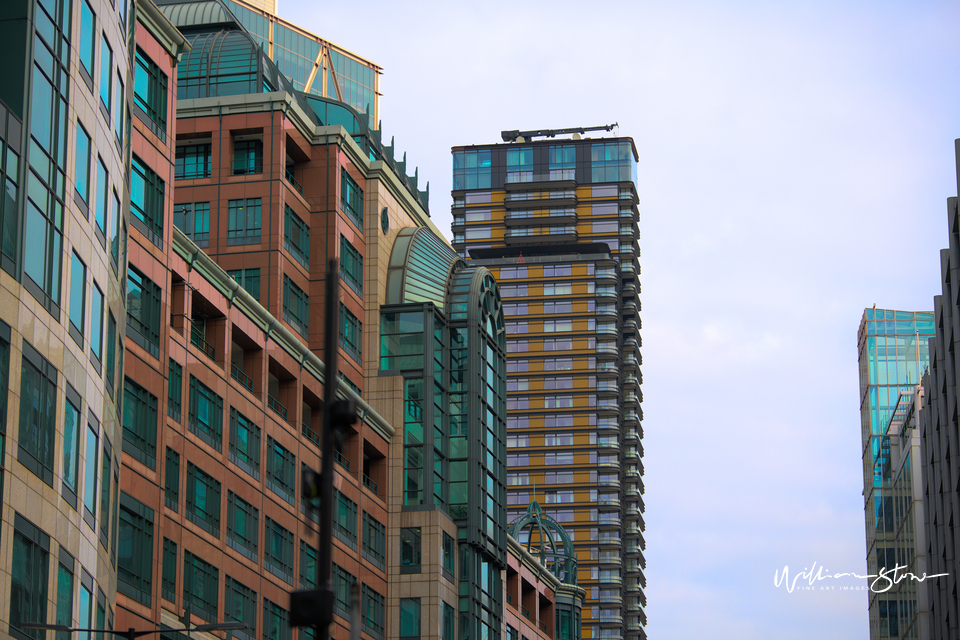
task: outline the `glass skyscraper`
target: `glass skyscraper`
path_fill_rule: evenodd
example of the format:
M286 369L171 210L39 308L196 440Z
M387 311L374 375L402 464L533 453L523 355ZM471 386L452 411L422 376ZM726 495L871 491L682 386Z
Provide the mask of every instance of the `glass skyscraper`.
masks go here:
M908 405L922 376L929 366L928 339L934 335L934 316L932 312L910 312L870 308L865 310L858 333L861 423L867 558L868 574L877 574L883 567L891 571L895 565L908 566L912 560L912 551L902 544L901 537L910 532L907 518L911 518L912 492L920 495L921 488L911 482L910 445L897 442L904 425L910 426ZM917 604L915 590L892 590L882 594L870 593L870 619L871 639L917 637L918 626L913 623Z

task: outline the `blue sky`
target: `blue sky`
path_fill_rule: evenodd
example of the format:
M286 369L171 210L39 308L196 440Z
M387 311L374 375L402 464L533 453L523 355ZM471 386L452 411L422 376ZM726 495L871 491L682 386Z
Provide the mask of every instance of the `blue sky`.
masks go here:
M788 592L772 584L776 570L799 571L815 562L832 571L865 572L856 333L864 306L929 310L939 289L939 249L947 245L946 198L958 194L953 140L960 136L959 5L946 2L641 2L314 3L280 0L279 14L383 66L381 107L384 133L431 184L432 219L450 237L450 146L499 141L500 130L620 124L619 134L634 137L640 154L641 239L648 622L647 633L653 639L685 639L705 632L718 639L868 638L866 592Z

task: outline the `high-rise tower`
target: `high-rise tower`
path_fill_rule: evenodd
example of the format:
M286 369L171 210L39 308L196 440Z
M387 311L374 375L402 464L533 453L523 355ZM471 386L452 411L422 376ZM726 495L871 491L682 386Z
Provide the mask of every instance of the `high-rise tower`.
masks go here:
M928 339L934 334L933 314L929 312L908 312L871 308L865 310L858 333L861 423L868 574L877 574L883 567L891 571L898 564L919 575L913 563L915 554L914 535L918 522L916 516L922 508L919 474L914 473L912 462L919 464L919 440L916 429L914 392L929 363ZM870 638L919 638L917 585L909 580L884 593L870 593Z
M507 340L508 484L508 519L519 517L533 499L570 534L577 552L578 584L587 590L582 632L584 638L645 638L643 485L639 334L639 218L636 182L637 152L632 139L623 137L581 138L584 129L502 133L506 143L453 148L453 247L474 264L486 266L497 276L504 301ZM574 138L555 138L573 132Z

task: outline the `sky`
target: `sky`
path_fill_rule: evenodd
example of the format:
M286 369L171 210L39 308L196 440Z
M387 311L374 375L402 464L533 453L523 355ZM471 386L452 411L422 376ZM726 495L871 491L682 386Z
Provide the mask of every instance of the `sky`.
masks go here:
M320 3L280 0L279 15L383 66L381 112L385 141L395 136L397 149L429 184L433 222L450 238L451 146L500 142L500 131L619 124L618 135L634 137L639 153L646 554L647 636L654 640L691 638L708 631L714 639L868 638L867 592L839 588L863 584L847 580L821 581L837 589L789 592L774 585L774 573L823 565L828 572L866 572L856 336L864 306L931 311L939 286L939 250L947 245L946 198L957 195L955 138L960 137L960 4L945 1L663 2L408 2Z

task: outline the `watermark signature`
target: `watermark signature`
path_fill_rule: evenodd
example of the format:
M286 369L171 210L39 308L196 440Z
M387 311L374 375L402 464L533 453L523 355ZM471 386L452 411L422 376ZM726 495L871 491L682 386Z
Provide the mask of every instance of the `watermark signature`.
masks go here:
M812 566L794 575L791 580L789 573L789 567L785 565L782 574L775 570L774 581L775 587L785 586L786 590L791 594L797 587L797 582L803 580L807 582L807 586L800 585L800 590L813 590L815 584L821 581L832 579L853 578L859 580L872 580L869 585L869 590L874 593L884 593L905 579L921 582L931 578L936 578L949 575L945 573L927 576L925 572L920 577L904 570L908 567L897 564L891 569L882 566L878 574L861 575L854 573L831 573L822 566L818 567L815 561ZM863 590L863 586L842 586L840 590ZM834 589L834 587L820 585L820 589Z

